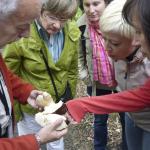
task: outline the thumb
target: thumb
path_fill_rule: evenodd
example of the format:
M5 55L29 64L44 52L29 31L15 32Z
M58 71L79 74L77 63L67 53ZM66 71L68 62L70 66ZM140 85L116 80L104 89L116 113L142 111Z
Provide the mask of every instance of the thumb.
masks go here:
M28 104L32 106L34 108L38 108L38 106L34 100L30 98L27 99Z
M56 136L57 134L57 139L58 139L65 135L68 131L68 129L66 128L61 130L57 130L58 127L63 123L64 119L60 118L56 120L53 124L49 124L49 128L50 126L52 130L55 131Z
M63 123L64 119L60 118L61 119L56 120L54 124L54 128L52 129L56 130L57 138L61 138L62 137L66 134L67 134L68 130L68 128L65 128L61 130L57 130L58 127Z
M49 125L55 130L63 123L64 119L60 118L58 119L52 124Z

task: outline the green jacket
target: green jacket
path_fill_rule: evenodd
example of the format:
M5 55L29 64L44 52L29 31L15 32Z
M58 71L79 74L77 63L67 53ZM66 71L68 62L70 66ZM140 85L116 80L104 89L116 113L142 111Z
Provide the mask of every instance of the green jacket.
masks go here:
M76 14L73 19L76 21L81 17L83 13L81 9L80 8L79 6L76 13Z
M20 40L6 46L3 55L4 58L6 63L11 70L19 76L25 80L31 83L38 89L44 91L46 91L52 95L53 99L55 99L55 94L51 80L46 68L42 55L40 52L41 48L43 50L54 78L55 82L58 92L59 96L60 96L64 93L67 82L68 81L70 85L72 94L74 96L75 94L77 81L78 71L78 49L79 42L80 32L75 23L73 22L68 22L65 26L63 31L64 31L65 38L64 47L58 62L54 63L54 62L45 42L41 39L37 31L36 27L34 23L31 25L31 29L29 38L23 38ZM21 105L21 107L22 111L31 114L35 114L37 110L35 110L28 105L25 106ZM20 111L16 113L20 116Z

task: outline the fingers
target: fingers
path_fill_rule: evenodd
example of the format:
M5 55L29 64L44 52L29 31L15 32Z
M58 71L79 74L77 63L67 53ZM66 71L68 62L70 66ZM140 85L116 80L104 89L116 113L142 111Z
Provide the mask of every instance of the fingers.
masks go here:
M69 123L74 124L78 124L72 117L68 112L65 114L65 116L69 122Z
M63 121L63 119L59 119L54 122L49 124L43 128L38 132L39 137L40 135L41 143L43 144L45 143L54 141L59 139L66 134L68 130L67 129L59 130L60 131L56 130Z
M28 104L30 104L32 107L37 109L38 108L38 104L37 106L36 101L29 97L27 100Z
M34 108L39 109L37 110L42 111L43 110L43 106L39 105L36 101L36 99L38 96L39 95L40 95L44 92L36 90L32 90L29 97L28 96L27 102Z
M66 133L67 135L68 129L66 128L61 130L57 130L57 128L61 125L64 120L63 119L60 119L56 120L53 124L49 124L49 126L54 133L55 139L57 140L64 136Z
M68 130L68 128L66 128L60 131L57 131L57 135L58 139L59 139L65 135L67 134Z
M30 98L36 99L37 96L42 94L44 92L37 90L32 90L30 96L32 97Z
M62 124L63 120L64 119L59 118L61 119L57 119L51 126L53 126L53 130L54 128L55 130Z

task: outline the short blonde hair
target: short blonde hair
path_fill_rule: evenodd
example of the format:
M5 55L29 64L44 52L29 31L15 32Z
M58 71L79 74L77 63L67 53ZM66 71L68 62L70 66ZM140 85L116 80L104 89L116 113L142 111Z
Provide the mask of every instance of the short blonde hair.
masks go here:
M57 16L62 16L64 18L70 18L74 17L78 8L78 0L49 0L43 4L42 11L44 11L44 10L48 11L53 14Z
M122 10L124 5L126 1L127 0L113 0L105 9L103 13L100 18L100 28L102 32L113 32L121 35L122 36L129 38L133 38L133 36L135 32L132 26L131 26L123 19L122 14Z

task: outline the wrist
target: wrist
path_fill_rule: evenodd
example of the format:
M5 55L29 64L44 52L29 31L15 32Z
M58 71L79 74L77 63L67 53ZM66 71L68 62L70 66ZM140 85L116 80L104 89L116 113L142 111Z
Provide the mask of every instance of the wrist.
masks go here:
M39 146L39 148L41 144L42 144L40 136L37 134L34 135Z

